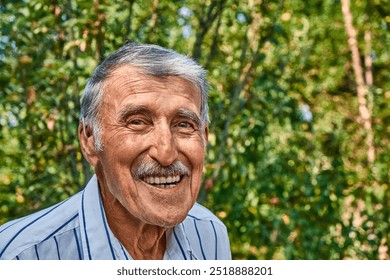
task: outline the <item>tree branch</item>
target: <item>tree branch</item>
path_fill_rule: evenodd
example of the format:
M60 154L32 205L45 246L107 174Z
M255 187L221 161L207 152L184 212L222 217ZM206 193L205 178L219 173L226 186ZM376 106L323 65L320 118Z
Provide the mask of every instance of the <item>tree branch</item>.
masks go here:
M219 0L221 1L212 1L212 2L208 8L207 13L204 13L204 7L202 7L202 14L199 18L199 29L196 35L196 40L193 47L192 56L195 60L199 60L201 56L201 48L203 41L204 38L211 26L219 15L222 13L225 2L224 0Z

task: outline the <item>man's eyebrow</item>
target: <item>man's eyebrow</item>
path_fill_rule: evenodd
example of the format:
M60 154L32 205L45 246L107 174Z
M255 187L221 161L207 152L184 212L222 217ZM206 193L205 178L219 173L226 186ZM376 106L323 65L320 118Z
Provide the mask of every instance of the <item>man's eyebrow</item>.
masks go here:
M197 123L199 126L202 122L200 117L199 116L199 115L192 111L184 108L179 108L177 112L178 116L185 117L190 119Z
M128 117L136 114L141 113L149 112L148 108L146 106L140 105L126 105L125 107L121 109L117 115L118 117L119 122L125 122Z

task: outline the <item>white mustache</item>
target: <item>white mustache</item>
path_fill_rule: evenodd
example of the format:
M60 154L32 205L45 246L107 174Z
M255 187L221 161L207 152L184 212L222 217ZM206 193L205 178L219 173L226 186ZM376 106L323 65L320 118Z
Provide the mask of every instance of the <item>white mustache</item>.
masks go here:
M191 173L185 165L179 161L176 161L170 165L165 167L159 164L158 162L152 161L153 162L148 162L142 163L138 166L132 171L132 174L135 179L140 179L151 176L156 177L162 177L175 176L180 175L178 176L190 175Z

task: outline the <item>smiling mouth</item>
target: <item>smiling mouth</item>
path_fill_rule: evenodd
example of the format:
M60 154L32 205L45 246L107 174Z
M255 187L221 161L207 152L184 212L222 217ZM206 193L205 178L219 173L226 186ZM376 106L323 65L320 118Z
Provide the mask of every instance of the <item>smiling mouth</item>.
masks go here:
M157 176L148 176L142 179L142 180L148 184L158 188L172 188L176 187L178 183L182 180L182 177L179 175L175 175L177 176L171 176L165 177L161 176L155 177Z

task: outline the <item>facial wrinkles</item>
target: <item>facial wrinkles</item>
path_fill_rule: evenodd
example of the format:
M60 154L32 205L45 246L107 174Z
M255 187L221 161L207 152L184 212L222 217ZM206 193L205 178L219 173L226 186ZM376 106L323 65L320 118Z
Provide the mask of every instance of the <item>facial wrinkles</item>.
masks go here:
M131 77L124 75L112 75L108 81L104 88L104 92L109 93L109 97L105 96L101 105L105 109L101 111L100 118L101 132L100 137L104 134L104 130L102 124L103 118L106 127L111 127L109 139L116 137L116 134L121 132L125 128L117 122L116 116L119 114L119 108L121 108L121 104L127 100L129 94L135 93L134 89L138 84L143 82L142 79L135 79ZM128 94L120 94L123 92Z
M113 138L119 136L117 135L128 128L123 125L123 118L132 107L131 101L129 105L124 105L135 98L139 95L141 99L144 93L153 92L166 91L183 92L182 96L190 100L189 104L193 104L193 100L186 94L189 91L188 86L194 86L186 81L183 85L183 80L177 77L157 78L154 79L140 74L133 71L127 71L112 76L106 85L105 91L110 93L106 101L106 114L105 118L106 128L111 127L108 137L108 141ZM199 132L205 147L205 138L203 126L199 114L194 111L194 109L199 110L199 108L193 108L189 109L185 108L179 108L176 112L180 115L184 115L196 121L196 123L201 123ZM157 108L161 110L164 106ZM177 82L178 78L180 82Z
M138 94L139 92L139 88L143 88L143 86L145 83L144 79L140 78L132 77L121 75L122 76L117 76L111 81L109 83L106 90L114 93L115 94L111 94L111 98L116 102L114 103L116 108L120 107L121 104L126 101L130 94L131 95Z
M172 76L164 77L149 77L138 72L137 69L130 69L130 70L122 72L118 70L111 75L104 88L104 92L111 92L115 94L110 94L110 99L102 101L110 106L104 106L107 108L113 106L113 110L115 115L120 113L120 109L123 103L127 101L130 95L136 95L131 98L137 97L135 96L151 92L167 91L168 89L176 93L182 92L184 93L188 92L190 86L190 91L196 94L200 94L198 89L191 83L181 78ZM117 120L113 119L113 114L106 114L103 113L101 117L110 118L110 124L114 126L118 125L116 129L121 128L118 124ZM185 94L182 96L187 99L192 103L191 98ZM201 133L204 141L203 130ZM201 128L205 125L201 122ZM112 99L114 103L109 104ZM164 100L159 101L163 102Z
M134 69L117 74L113 73L112 81L108 82L117 90L114 91L121 92L129 92L129 90L131 94L142 94L152 92L161 92L169 90L175 93L183 93L191 92L200 96L200 91L195 85L188 81L182 78L174 76L165 76L159 77L147 76ZM192 103L192 99L186 94L182 95ZM201 105L202 104L198 104L200 109Z

